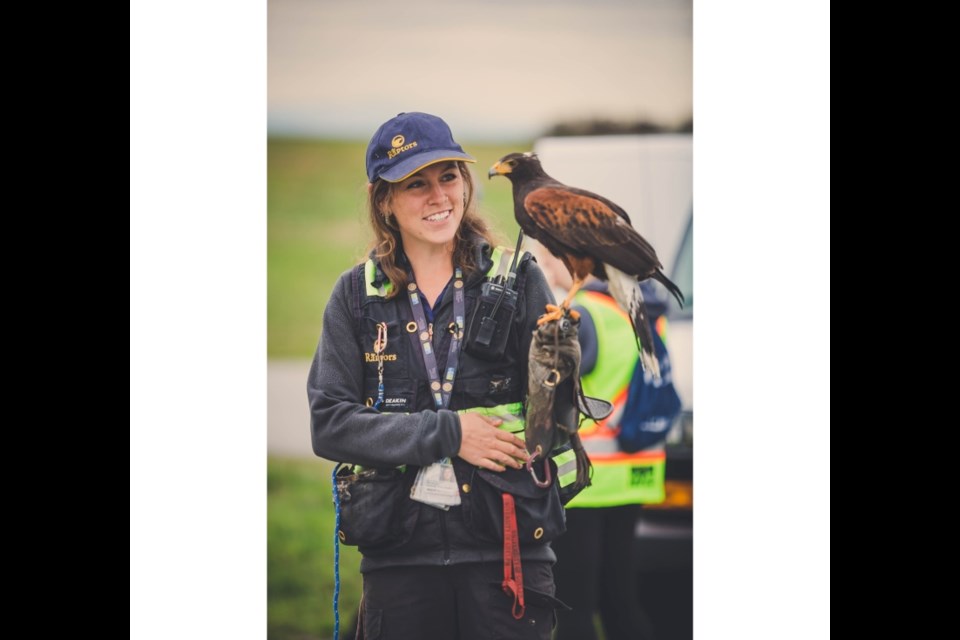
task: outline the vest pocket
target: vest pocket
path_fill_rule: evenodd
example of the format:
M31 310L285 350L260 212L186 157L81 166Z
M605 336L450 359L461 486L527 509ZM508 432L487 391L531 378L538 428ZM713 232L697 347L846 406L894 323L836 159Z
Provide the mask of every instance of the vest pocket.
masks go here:
M474 468L472 473L469 492L461 492L464 519L470 529L477 538L486 542L502 543L504 535L503 493L510 493L514 499L518 537L521 545L548 543L566 531L565 514L560 500L556 482L545 488L537 487L527 470L507 468L504 472L495 472ZM556 477L556 467L551 459L550 464L554 479Z
M486 282L482 285L481 294L474 307L472 315L467 325L464 346L466 352L479 359L496 362L503 357L514 320L517 304L517 291L508 288L504 293L502 286Z
M493 406L507 404L520 401L522 397L520 390L521 382L520 374L508 371L499 373L491 373L478 377L458 377L454 386L453 398L451 402L451 406Z
M378 408L379 412L411 413L417 410L417 382L409 379L384 378L384 383L384 395L382 403ZM365 390L363 399L365 404L372 407L378 399L379 387L379 379L367 377L364 383Z
M407 360L409 351L406 345L409 341L406 330L397 320L387 320L387 339L386 344L382 351L378 353L378 321L368 316L364 316L361 322L361 346L363 351L364 369L367 377L376 377L379 363L382 359L384 375L390 377L398 377L402 378L408 375L409 367Z
M384 551L400 547L408 542L416 526L418 510L408 496L414 473L404 473L399 468L370 469L358 470L345 465L337 474L337 490L340 506L340 524L338 535L342 544Z

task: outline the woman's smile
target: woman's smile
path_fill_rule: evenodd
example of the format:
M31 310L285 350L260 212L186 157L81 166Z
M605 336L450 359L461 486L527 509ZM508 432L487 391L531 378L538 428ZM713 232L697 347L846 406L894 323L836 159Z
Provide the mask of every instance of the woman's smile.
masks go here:
M428 216L424 218L425 221L433 223L446 221L452 213L452 209L446 209L446 210L435 213Z

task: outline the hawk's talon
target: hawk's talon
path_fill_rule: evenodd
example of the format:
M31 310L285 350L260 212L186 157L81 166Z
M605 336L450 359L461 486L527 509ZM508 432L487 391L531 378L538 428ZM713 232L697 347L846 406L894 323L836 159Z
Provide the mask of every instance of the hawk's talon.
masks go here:
M546 304L546 312L538 318L537 325L540 326L552 321L559 321L563 316L563 310L558 305Z
M574 310L570 309L567 305L563 304L559 305L545 304L546 312L538 318L537 325L540 326L552 321L558 321L565 317L569 318L572 322L577 323L580 319L580 313Z

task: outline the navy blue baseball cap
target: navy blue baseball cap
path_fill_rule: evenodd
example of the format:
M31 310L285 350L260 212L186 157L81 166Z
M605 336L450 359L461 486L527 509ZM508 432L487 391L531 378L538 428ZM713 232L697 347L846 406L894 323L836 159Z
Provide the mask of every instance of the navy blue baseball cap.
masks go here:
M400 182L424 167L441 161L455 161L476 162L453 138L449 126L439 117L420 112L410 112L399 114L379 127L369 142L366 157L367 180L372 183L379 178L389 182Z

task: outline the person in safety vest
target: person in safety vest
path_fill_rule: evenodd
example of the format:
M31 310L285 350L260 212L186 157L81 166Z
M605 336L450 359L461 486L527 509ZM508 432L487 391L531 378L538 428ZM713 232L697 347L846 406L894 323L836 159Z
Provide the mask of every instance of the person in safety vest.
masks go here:
M607 640L633 640L651 637L652 630L638 608L634 554L634 532L641 504L664 501L664 441L672 419L679 413L680 403L671 379L669 363L663 340L667 299L649 282L641 283L651 321L662 377L656 380L640 368L630 319L607 293L604 284L592 278L575 296L572 308L580 313L581 383L585 394L611 401L615 409L607 419L596 422L585 419L578 432L593 465L592 484L566 505L567 532L552 545L559 559L555 567L557 596L572 608L558 612L557 640L595 640L594 614L598 611ZM618 438L630 388L635 376L641 376L648 391L668 397L666 415L643 415L644 427L658 431L645 439L651 444L641 450L627 453ZM559 299L570 282L569 272L541 246L531 243L532 250Z
M434 115L409 111L390 119L377 129L367 148L368 212L375 239L367 260L342 273L324 310L322 333L307 381L313 451L320 457L339 463L333 474L339 543L359 547L363 585L357 638L550 639L558 608L552 568L556 557L550 545L566 528L560 490L572 479L573 451L550 451L553 482L538 487L524 465L529 458L523 439L529 348L538 317L554 298L541 270L527 253L496 245L486 222L477 212L474 183L466 164L474 161L453 138L449 125Z

